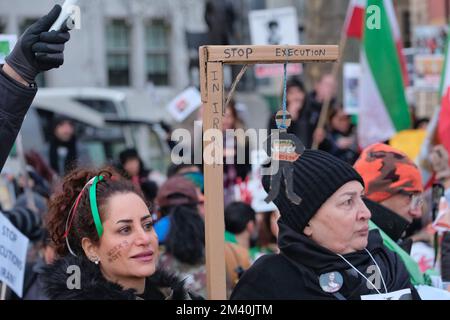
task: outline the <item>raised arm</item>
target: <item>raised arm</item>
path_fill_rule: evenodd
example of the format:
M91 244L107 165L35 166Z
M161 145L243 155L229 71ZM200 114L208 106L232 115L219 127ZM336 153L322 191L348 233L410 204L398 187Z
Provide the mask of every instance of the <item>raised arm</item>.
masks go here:
M48 32L48 31L61 12L61 6L55 5L53 9L45 16L29 27L19 39L11 54L6 59L6 64L0 67L0 170L1 170L20 129L24 118L37 92L35 81L36 76L41 72L60 67L64 61L64 57L63 52L65 43L70 39L70 35L66 29L59 31Z

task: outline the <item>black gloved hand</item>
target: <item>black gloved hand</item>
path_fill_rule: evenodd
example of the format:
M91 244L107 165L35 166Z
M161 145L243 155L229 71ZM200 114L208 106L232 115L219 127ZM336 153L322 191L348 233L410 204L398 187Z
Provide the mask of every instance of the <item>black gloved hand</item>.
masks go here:
M61 6L55 5L49 13L30 26L19 39L11 54L6 59L6 63L14 69L23 79L29 83L33 82L38 73L52 69L57 68L63 64L64 60L64 44L70 39L70 35L67 29L57 31L47 32L57 19L61 11Z

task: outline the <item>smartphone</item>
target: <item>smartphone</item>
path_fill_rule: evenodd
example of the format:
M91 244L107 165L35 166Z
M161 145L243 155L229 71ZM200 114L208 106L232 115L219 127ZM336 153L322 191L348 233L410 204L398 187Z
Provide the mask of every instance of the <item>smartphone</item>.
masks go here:
M77 5L78 1L79 0L65 0L64 4L62 5L62 9L60 14L58 18L48 31L57 31L61 30L61 29L66 22L71 16L73 12L73 7Z

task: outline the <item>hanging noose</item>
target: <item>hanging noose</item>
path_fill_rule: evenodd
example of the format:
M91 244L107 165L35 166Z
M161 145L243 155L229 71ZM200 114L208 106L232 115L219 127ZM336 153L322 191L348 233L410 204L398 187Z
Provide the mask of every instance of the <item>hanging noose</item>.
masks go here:
M291 123L291 116L287 111L287 61L284 65L283 87L282 106L282 110L278 111L275 117L275 120L277 128L282 131L285 131L290 127Z
M282 121L280 125L279 125L277 121L277 125L278 129L282 129L286 130L289 126L286 122L287 110L287 61L284 65L283 85L283 89L282 106Z
M287 110L287 61L284 65L283 89L282 110L276 113L275 119L278 130L269 137L267 150L272 162L272 170L269 193L265 201L268 203L276 199L279 193L281 185L281 181L284 181L284 185L286 196L292 204L299 205L302 200L301 197L294 192L294 168L293 163L303 154L305 147L298 137L293 134L286 133L291 124L291 117ZM273 167L274 162L277 166Z

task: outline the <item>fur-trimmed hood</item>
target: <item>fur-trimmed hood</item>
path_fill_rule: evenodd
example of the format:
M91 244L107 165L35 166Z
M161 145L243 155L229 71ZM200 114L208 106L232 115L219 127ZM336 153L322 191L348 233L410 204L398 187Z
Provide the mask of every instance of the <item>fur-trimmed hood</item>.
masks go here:
M98 266L93 263L84 257L67 256L58 260L53 264L45 267L42 277L44 290L51 300L135 300L141 298L145 300L162 300L166 299L181 300L188 300L200 297L193 297L184 287L184 283L174 276L160 270L150 277L146 279L145 289L144 294L137 296L134 290L130 289L125 290L120 285L110 282L104 278ZM72 282L71 276L75 274L76 267L79 267L80 273L80 289L69 289Z

